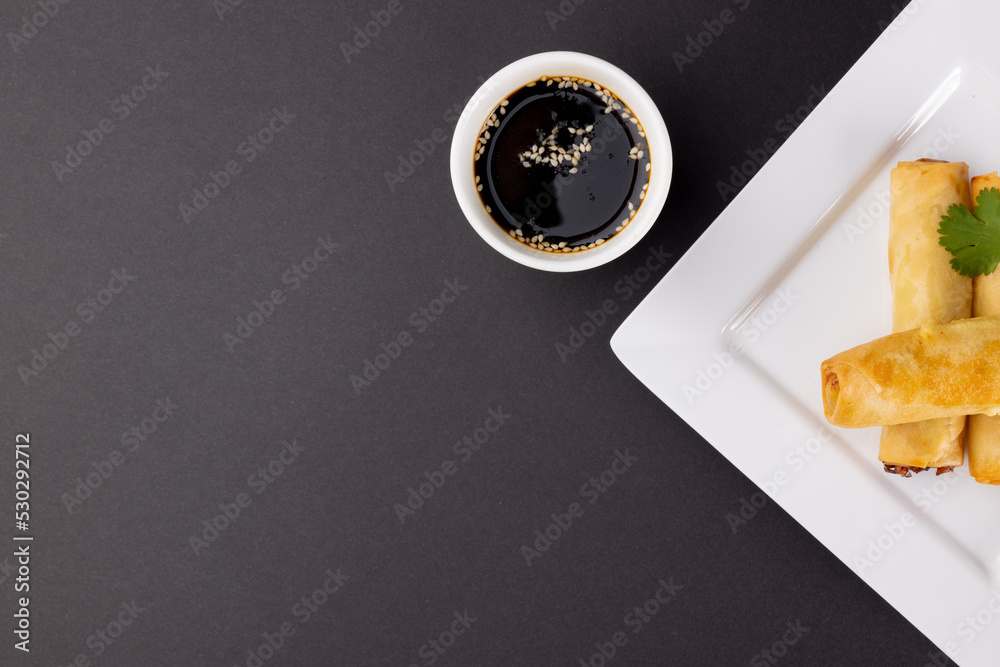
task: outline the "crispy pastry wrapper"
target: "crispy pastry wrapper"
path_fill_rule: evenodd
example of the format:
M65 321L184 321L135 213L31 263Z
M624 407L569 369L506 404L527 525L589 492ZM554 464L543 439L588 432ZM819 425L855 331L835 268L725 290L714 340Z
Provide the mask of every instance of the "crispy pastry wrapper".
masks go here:
M1000 417L980 415L971 415L968 424L968 448L970 473L979 483L1000 484ZM978 316L1000 316L1000 269L989 275L981 275L974 278L973 297L973 315ZM972 179L972 195L974 200L984 190L992 188L1000 189L1000 177L994 172L984 176L977 176Z
M960 162L917 161L898 163L891 175L889 250L890 279L893 297L893 332L901 332L928 324L938 324L972 316L972 280L957 273L950 266L951 255L938 243L940 221L951 205L958 203L971 205L968 166ZM922 423L908 423L884 428L881 435L879 459L889 465L921 468L932 467L945 468L962 465L964 461L965 415L957 415L949 418Z
M830 424L848 429L901 424L973 414L1000 415L1000 316L959 320L943 325L927 325L921 328L886 336L838 354L820 364L824 410Z

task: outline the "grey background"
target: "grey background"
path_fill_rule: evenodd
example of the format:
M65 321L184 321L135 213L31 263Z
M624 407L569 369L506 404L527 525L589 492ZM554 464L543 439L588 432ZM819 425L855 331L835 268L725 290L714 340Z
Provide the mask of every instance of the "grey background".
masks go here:
M246 0L220 15L212 2L86 2L72 0L16 50L8 37L0 45L0 268L0 402L1 506L13 508L13 440L20 431L32 435L32 653L15 652L7 632L0 664L70 665L80 655L94 665L239 665L286 621L296 627L267 665L431 665L425 644L448 629L457 611L476 619L434 665L579 665L621 630L628 638L608 665L755 665L793 622L809 628L780 661L790 665L923 665L937 649L779 508L769 502L734 533L726 519L759 490L632 377L610 352L608 338L667 268L632 293L617 288L660 246L675 262L726 205L716 188L752 149L787 138L781 119L805 106L813 88L831 89L901 8L888 0L829 2L683 0L574 4L545 3L440 3L400 0L390 22L348 61L340 47L389 3ZM383 175L439 128L450 138L455 115L483 78L520 56L551 49L584 50L625 68L653 95L671 131L677 166L667 207L642 245L614 263L580 275L550 275L521 267L494 253L468 228L451 193L446 142L392 189ZM185 223L179 208L233 158L243 169L204 210ZM276 288L286 300L231 353L222 337ZM115 127L73 172L58 180L52 165L106 117ZM529 568L521 550L575 501L583 513ZM738 18L680 72L671 57L729 7ZM555 349L608 298L618 309L581 349L562 360ZM448 460L456 461L456 472L403 523L393 510ZM259 158L247 163L237 146L267 125L275 107L295 115ZM349 380L403 331L414 341L358 394ZM18 369L72 320L81 330L38 375L23 380ZM252 503L197 554L189 540L242 492ZM662 578L683 588L634 635L625 615L652 597ZM124 267L137 278L88 323L78 309ZM312 253L320 236L341 246L292 292L281 276ZM636 460L591 506L580 488L609 467L620 449ZM125 119L111 105L140 82L148 65L169 73ZM328 568L349 578L304 624L293 605L323 585ZM465 462L452 446L485 424L491 408L512 416ZM249 479L293 440L304 449L259 495ZM66 497L117 450L125 462L69 512ZM178 406L134 452L121 437L152 415L158 398ZM16 34L39 4L17 0L0 5L0 31ZM420 333L419 314L455 280L466 290ZM110 645L96 638L133 601L143 611ZM12 628L13 574L0 568L0 606Z

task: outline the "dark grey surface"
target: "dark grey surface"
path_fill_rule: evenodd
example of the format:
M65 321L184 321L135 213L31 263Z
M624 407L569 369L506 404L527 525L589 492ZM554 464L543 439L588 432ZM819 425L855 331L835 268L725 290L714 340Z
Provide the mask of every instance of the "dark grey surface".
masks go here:
M4 187L0 203L0 375L1 507L13 508L14 438L23 431L31 435L31 654L15 651L11 634L0 649L3 665L239 665L285 623L296 630L263 665L430 665L433 639L453 625L462 632L433 665L579 665L622 631L626 639L608 665L771 665L760 653L789 637L780 662L791 665L923 665L937 649L779 508L769 502L734 533L725 519L758 489L633 378L610 352L610 335L667 269L634 290L625 286L655 248L677 260L725 206L717 186L751 150L788 138L788 121L818 89L830 90L900 9L892 2L601 2L560 3L393 3L390 22L348 59L341 46L389 3L290 1L48 3L59 10L28 40L0 43L0 173ZM467 226L451 193L446 142L392 189L383 175L440 128L449 138L456 114L484 77L521 56L552 49L585 50L625 68L653 95L673 136L676 166L671 196L657 225L640 246L612 264L583 274L551 275L520 267L490 250ZM608 298L618 308L584 347L562 360L555 347ZM277 288L285 299L250 337L230 351L224 336ZM241 169L221 193L186 222L179 208L232 159ZM672 56L729 7L736 18L680 73ZM356 393L350 379L404 331L414 339L373 382ZM521 550L574 502L583 510L529 568ZM106 118L113 129L61 182L52 165ZM449 459L456 467L424 505L401 521L394 508ZM190 539L237 497L250 503L211 543L195 552ZM252 163L238 145L266 126L275 108L293 116ZM319 238L339 245L296 290L282 276L315 252ZM0 5L0 30L15 34L42 3L18 0ZM148 66L167 72L125 118L117 99L141 82ZM631 610L654 596L662 580L676 590L666 605L637 628ZM66 496L113 455L121 463L79 504ZM296 603L324 585L328 570L344 584L306 618ZM0 604L11 628L15 599L9 555L0 559ZM632 462L605 492L584 490L620 453ZM490 410L510 415L477 451L457 444L490 422ZM21 377L51 335L67 345L35 376ZM300 450L270 483L256 471L278 457L286 441ZM432 323L419 313L448 288L459 294ZM119 294L100 292L122 268L135 276ZM96 632L114 626L120 612L129 625L108 645ZM145 440L122 435L145 421ZM57 335L72 321L80 328L71 339ZM98 313L86 299L109 299Z

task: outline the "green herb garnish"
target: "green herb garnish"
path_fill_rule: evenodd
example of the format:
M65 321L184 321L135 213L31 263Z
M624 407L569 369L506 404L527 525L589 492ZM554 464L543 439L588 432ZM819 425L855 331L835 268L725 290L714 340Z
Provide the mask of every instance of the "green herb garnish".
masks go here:
M977 204L971 212L964 204L955 204L949 207L948 214L942 217L938 231L940 235L939 243L953 255L950 264L959 273L964 276L990 275L1000 263L1000 190L992 188L981 192L977 198Z

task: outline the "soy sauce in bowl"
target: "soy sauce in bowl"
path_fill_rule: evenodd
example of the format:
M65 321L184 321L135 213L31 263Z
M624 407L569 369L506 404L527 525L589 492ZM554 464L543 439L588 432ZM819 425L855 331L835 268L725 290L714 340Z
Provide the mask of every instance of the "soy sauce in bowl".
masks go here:
M498 105L481 128L474 154L475 183L483 204L490 217L513 238L543 252L580 252L600 245L624 229L636 214L647 191L651 169L649 153L641 123L620 99L596 82L569 76L541 77L512 93Z

